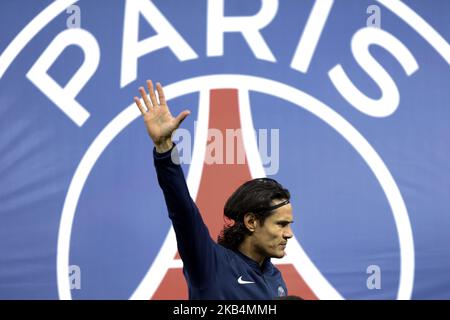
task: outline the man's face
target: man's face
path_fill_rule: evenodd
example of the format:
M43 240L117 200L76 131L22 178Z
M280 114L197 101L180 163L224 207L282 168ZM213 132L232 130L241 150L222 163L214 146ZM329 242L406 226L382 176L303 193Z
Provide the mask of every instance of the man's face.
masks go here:
M293 221L292 207L290 203L275 210L273 214L266 218L263 225L258 221L253 236L253 243L255 249L259 255L267 257L282 258L285 254L286 243L288 239L292 238L293 234L291 228L291 224ZM280 202L280 200L274 200L274 205Z

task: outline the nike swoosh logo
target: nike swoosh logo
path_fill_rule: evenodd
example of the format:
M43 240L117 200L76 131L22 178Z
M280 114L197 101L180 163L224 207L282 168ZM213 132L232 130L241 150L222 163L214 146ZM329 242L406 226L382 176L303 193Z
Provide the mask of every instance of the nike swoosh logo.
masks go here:
M242 276L240 276L237 281L238 281L239 284L251 284L256 282L251 281L247 281L242 279Z

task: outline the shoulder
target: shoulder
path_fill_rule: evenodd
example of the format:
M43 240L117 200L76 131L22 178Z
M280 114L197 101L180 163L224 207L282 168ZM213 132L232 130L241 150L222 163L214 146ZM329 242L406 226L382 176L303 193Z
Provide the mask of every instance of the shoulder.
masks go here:
M223 258L229 262L234 261L237 259L238 259L238 255L234 250L230 249L227 248L219 244L216 244L216 250Z

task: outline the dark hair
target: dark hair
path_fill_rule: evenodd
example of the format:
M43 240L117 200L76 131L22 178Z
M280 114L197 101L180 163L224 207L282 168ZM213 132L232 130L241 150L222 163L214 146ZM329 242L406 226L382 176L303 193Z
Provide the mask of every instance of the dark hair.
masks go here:
M272 214L275 208L272 203L274 199L285 200L290 200L290 192L275 180L270 178L258 178L246 182L237 189L229 198L225 204L224 209L224 216L232 220L230 224L226 225L218 237L218 243L223 246L232 250L236 250L246 236L251 234L249 230L245 227L243 219L246 213L253 213L258 220L263 224L266 218Z

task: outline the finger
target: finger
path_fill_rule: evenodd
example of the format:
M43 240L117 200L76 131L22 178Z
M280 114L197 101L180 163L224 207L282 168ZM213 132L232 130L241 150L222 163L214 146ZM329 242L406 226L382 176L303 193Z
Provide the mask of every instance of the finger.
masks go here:
M148 110L149 110L153 107L151 101L150 101L146 92L144 88L142 87L140 87L139 90L140 93Z
M151 101L153 105L153 106L157 107L158 105L158 104L155 93L152 82L151 80L147 80L147 84Z
M134 99L135 104L136 104L140 111L141 111L142 115L145 115L146 111L146 110L142 105L139 98L135 96Z
M163 89L160 83L158 82L156 85L157 90L158 94L158 98L161 105L165 105L166 103L166 102Z
M185 110L181 112L176 118L177 126L179 126L184 119L190 114L190 111L189 110Z

